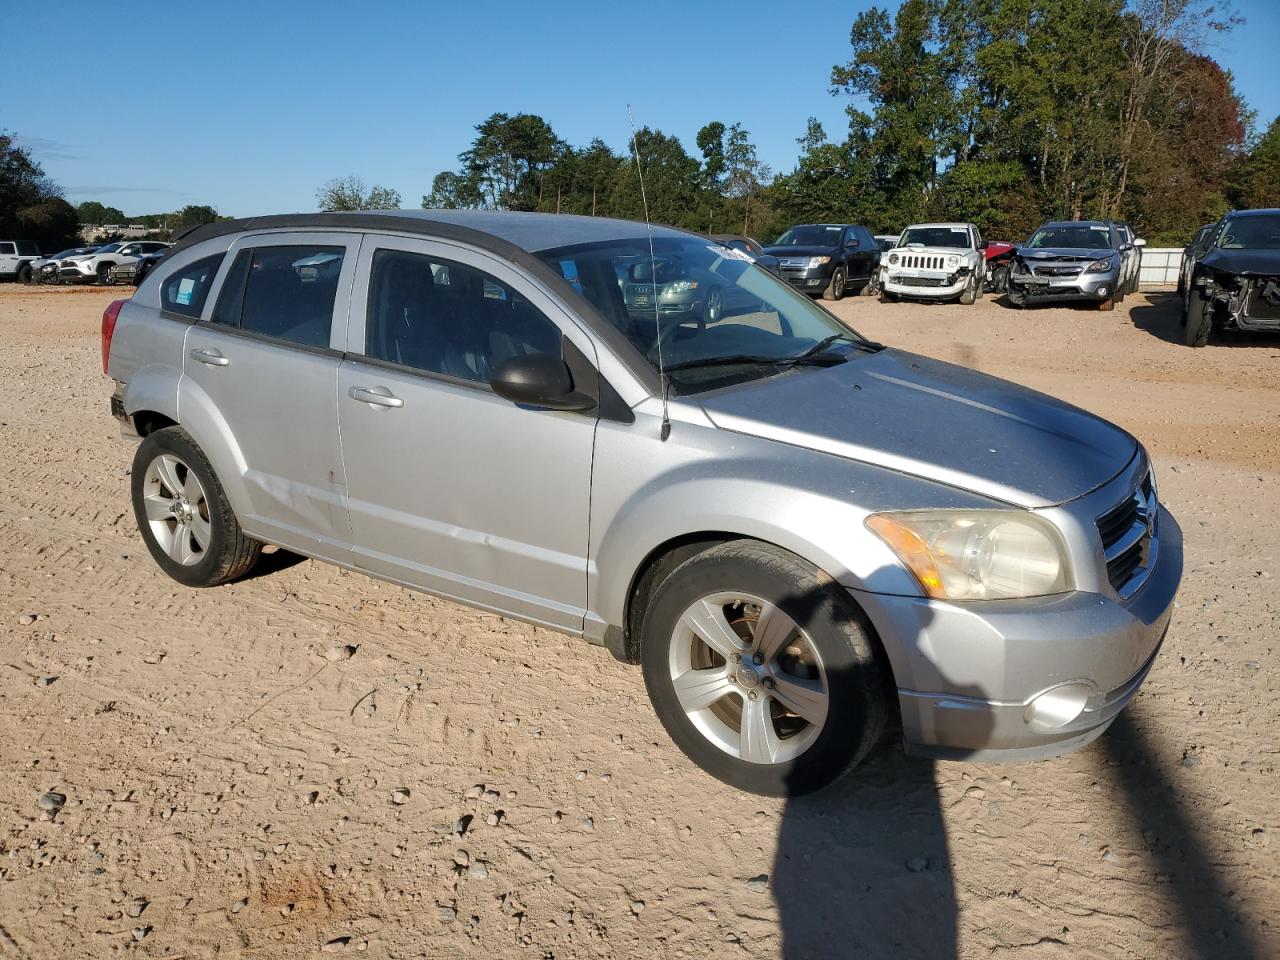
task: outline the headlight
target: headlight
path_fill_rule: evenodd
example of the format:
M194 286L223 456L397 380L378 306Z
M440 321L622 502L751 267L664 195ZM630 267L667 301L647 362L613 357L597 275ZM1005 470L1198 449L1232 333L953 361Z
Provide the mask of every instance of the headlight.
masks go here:
M897 265L899 262L899 255L895 253L889 255L888 259L889 265Z
M808 266L809 269L813 269L830 262L830 256L814 256L809 259Z
M682 280L670 283L666 288L666 292L671 294L685 292L696 289L698 282L689 280Z
M1031 514L1008 510L898 512L875 514L867 518L866 525L886 543L912 573L928 596L948 600L986 600L1034 597L1066 592L1072 588L1068 557L1062 539L1050 524Z
M949 268L954 268L959 265L960 260L959 256L951 255L946 258L946 266Z
M1086 268L1084 272L1089 273L1098 273L1107 272L1114 268L1115 264L1114 258L1109 258L1097 260L1089 264Z

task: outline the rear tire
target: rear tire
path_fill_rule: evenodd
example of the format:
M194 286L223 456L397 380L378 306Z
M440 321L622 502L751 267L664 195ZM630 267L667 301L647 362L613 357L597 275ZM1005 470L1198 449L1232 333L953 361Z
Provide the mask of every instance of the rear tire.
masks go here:
M869 624L840 588L809 563L777 547L753 541L734 541L709 549L678 565L657 589L641 623L641 660L647 689L657 715L678 747L707 773L739 789L766 795L797 795L823 788L854 768L880 739L886 720L884 677Z
M830 301L839 301L844 297L846 289L847 281L846 273L844 267L837 267L833 274L830 282L823 294L823 298Z
M131 481L132 502L139 531L155 562L173 579L190 587L205 587L221 585L245 575L257 560L263 544L244 534L207 457L185 431L175 426L154 431L143 439L134 457Z
M1201 348L1208 344L1212 328L1212 316L1209 305L1200 288L1194 286L1187 295L1185 317L1185 342L1189 347Z

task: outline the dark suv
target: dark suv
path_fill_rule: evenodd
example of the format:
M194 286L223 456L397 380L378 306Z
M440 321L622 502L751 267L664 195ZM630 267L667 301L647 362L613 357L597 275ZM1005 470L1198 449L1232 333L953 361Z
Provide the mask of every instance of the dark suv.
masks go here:
M864 226L845 224L807 224L790 227L765 252L778 258L780 276L794 287L812 296L822 295L827 300L838 300L848 293L870 291L879 263L880 249L873 236Z

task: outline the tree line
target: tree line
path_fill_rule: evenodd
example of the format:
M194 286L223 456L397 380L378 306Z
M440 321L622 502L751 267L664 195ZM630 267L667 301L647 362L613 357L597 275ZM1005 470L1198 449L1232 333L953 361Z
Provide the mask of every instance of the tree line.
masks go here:
M1234 207L1280 205L1280 118L1259 135L1229 72L1207 54L1212 38L1242 23L1213 0L907 0L894 12L875 7L859 15L850 29L850 59L832 68L830 93L850 100L847 131L834 139L811 117L798 141L800 152L795 170L776 176L760 161L749 133L741 124L710 121L696 134L696 154L661 129L643 127L619 150L597 138L578 148L559 138L546 120L536 115L495 113L479 124L456 169L439 173L421 203L426 207L528 210L640 218L644 214L636 158L643 170L652 220L698 231L775 235L792 222L858 221L878 232L897 232L910 222L932 219L973 220L990 236L1020 240L1046 219L1126 219L1154 243L1185 243L1197 226Z

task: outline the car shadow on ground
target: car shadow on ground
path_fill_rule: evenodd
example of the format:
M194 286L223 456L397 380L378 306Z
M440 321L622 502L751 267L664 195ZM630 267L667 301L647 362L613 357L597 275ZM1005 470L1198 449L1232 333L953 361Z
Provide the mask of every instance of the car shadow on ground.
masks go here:
M240 580L247 581L263 577L267 577L295 566L307 560L305 556L291 552L279 547L268 546L264 550L255 564Z
M1130 311L1130 318L1135 328L1146 332L1164 341L1180 346L1185 344L1185 328L1182 322L1182 296L1174 291L1155 291L1146 293L1146 302L1136 303ZM1215 330L1211 336L1211 346L1239 347L1276 346L1280 341L1275 335L1248 333L1236 330L1230 331Z

